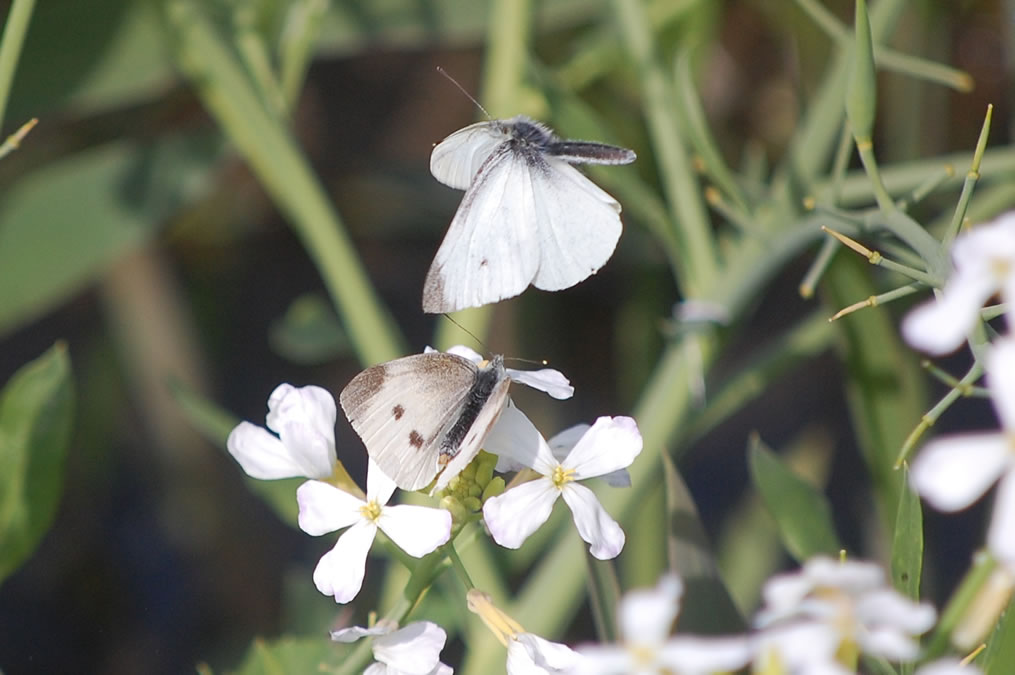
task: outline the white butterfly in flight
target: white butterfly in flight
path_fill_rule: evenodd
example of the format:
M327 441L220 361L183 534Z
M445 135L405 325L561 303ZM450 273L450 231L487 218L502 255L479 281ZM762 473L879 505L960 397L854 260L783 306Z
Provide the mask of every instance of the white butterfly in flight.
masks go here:
M404 357L368 368L353 379L340 393L340 403L348 419L365 444L368 454L378 467L403 490L419 490L438 478L434 491L444 488L478 453L487 435L499 418L509 400L508 389L512 380L521 382L561 399L569 398L574 392L566 378L556 370L520 371L505 368L501 355L484 362L477 353L463 347L456 347L446 353L434 351Z
M598 271L612 255L622 230L619 203L578 171L571 164L628 164L637 158L633 150L594 142L561 140L547 127L522 115L508 120L494 120L473 124L450 135L433 149L430 165L432 175L447 186L467 190L425 280L422 306L426 313L445 313L496 302L519 294L530 284L549 292L569 288Z

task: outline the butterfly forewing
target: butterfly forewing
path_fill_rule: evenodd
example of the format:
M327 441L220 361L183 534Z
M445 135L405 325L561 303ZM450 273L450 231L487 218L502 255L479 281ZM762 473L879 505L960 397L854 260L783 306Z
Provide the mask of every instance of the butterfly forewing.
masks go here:
M382 471L402 489L417 490L430 483L439 470L440 444L447 430L459 416L476 378L477 368L472 362L454 355L434 352L406 357L372 367L357 375L341 393L340 402L350 422L363 441L370 456Z
M463 190L468 188L484 163L495 151L498 147L510 138L500 124L492 122L480 122L464 128L450 135L435 147L431 155L430 166L431 173L438 181L452 188Z

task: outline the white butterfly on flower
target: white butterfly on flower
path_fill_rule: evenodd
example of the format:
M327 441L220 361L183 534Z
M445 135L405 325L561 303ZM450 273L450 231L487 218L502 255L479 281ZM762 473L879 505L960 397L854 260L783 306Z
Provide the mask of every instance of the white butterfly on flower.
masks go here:
M628 164L637 157L632 150L600 143L558 139L549 128L522 115L508 120L493 120L473 124L452 134L434 148L430 165L433 176L449 187L467 190L426 278L423 293L423 312L444 313L488 304L520 294L530 284L549 292L569 288L598 271L612 255L622 230L619 203L578 171L571 164Z

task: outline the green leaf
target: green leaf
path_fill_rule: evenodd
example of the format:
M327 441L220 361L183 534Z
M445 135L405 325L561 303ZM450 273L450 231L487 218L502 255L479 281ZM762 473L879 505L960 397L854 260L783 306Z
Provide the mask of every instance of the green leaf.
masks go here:
M24 176L6 188L0 207L0 298L0 334L42 314L92 280L121 255L146 241L169 216L206 183L207 172L218 150L199 138L168 137L146 147L122 141L88 150L53 163Z
M782 540L788 551L800 563L817 554L836 555L842 548L836 535L830 506L826 498L811 485L792 472L777 455L766 448L758 436L754 435L750 440L748 453L751 477L776 523Z
M39 2L32 20L12 90L8 118L17 124L33 116L44 118L52 111L72 109L79 112L99 112L149 99L163 93L176 76L172 67L155 3L118 0L90 0L86 2Z
M667 548L670 570L680 575L685 583L679 625L682 632L713 634L725 634L743 631L745 623L720 577L713 553L691 495L668 455L662 455L667 509Z
M617 615L621 595L620 584L613 561L602 561L594 559L591 555L585 555L589 581L588 586L589 602L599 641L605 643L619 641Z
M920 589L924 543L922 509L919 497L911 487L908 478L908 467L905 467L892 544L891 565L892 583L896 590L910 598L918 601L920 597Z
M315 673L334 672L343 662L342 656L347 650L325 637L320 638L284 638L271 643L258 639L253 642L240 666L234 672L240 675L285 675L289 673Z
M986 640L987 648L976 661L986 675L1005 675L1010 672L1011 664L1015 662L1015 612L1010 602L1008 606L990 637Z
M292 362L307 365L317 365L350 354L351 348L348 338L331 304L318 294L306 294L295 299L281 318L273 322L269 332L269 340L273 351Z
M872 33L865 0L857 0L855 7L855 42L852 67L847 91L846 102L847 115L857 142L870 141L872 135L876 104L876 76Z
M19 369L0 393L0 580L5 579L30 556L51 524L61 495L65 457L70 436L74 405L74 396L69 357L64 343L57 343L41 357Z

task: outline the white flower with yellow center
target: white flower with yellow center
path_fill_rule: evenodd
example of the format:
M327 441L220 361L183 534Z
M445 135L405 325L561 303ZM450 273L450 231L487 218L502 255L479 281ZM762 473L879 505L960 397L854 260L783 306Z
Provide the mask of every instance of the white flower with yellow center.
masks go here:
M834 660L846 656L853 661L859 652L896 661L912 661L919 653L918 643L912 638L932 628L937 614L931 606L913 602L886 585L882 570L874 564L854 561L839 561L820 556L808 560L800 571L775 576L766 583L763 592L765 606L756 618L756 623L764 632L756 638L765 659L794 665L790 672L810 672L807 668L839 666ZM799 638L806 633L811 634L805 639Z
M297 491L300 529L315 537L344 528L348 528L339 538L333 549L321 558L314 572L313 579L319 591L341 603L349 602L358 594L364 577L366 558L378 529L382 530L395 544L414 557L422 557L449 541L453 517L447 510L411 505L386 506L396 487L371 461L368 466L366 501L327 483L311 480L300 486Z
M508 548L517 548L547 520L557 499L561 496L570 509L580 536L591 545L590 554L601 560L614 558L622 551L625 541L624 531L605 511L592 491L577 482L613 473L630 465L642 449L642 438L634 420L629 417L601 417L580 437L563 460L559 461L545 440L528 419L513 407L508 406L484 443L484 449L535 471L540 477L509 489L502 494L487 500L483 508L484 520L491 535L497 543Z
M679 613L684 583L675 574L662 577L655 588L627 592L620 602L618 610L618 624L621 641L615 645L580 645L575 649L583 657L571 671L573 675L656 675L672 673L687 675L735 671L747 664L751 656L751 645L746 637L703 637L691 635L670 635L674 622Z

